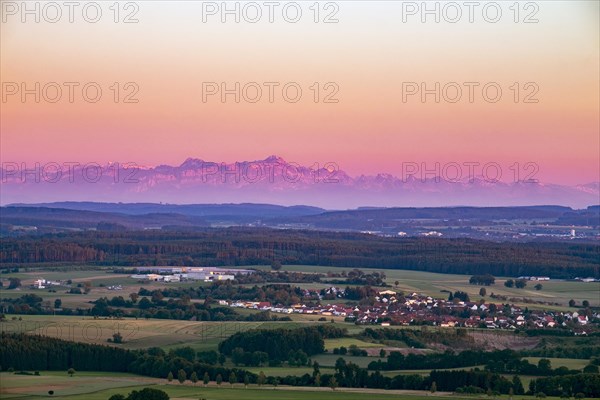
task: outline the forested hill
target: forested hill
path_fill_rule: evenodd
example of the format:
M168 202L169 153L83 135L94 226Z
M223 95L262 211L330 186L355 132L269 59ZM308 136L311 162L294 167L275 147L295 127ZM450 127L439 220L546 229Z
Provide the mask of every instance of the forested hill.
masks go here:
M126 266L159 265L217 266L222 265L265 265L277 260L284 264L300 264L345 267L405 269L447 273L472 274L489 274L505 276L546 275L555 278L572 278L578 276L600 277L600 247L596 244L552 242L504 243L466 239L419 238L391 238L355 233L239 228L207 229L199 232L139 231L117 232L87 232L3 239L0 244L0 263L6 267L17 265L46 265L67 263Z

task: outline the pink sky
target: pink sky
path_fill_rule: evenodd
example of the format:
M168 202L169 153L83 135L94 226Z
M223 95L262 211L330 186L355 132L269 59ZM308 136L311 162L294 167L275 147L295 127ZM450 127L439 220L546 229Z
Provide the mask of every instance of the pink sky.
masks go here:
M598 2L539 2L536 24L514 23L510 14L494 25L478 19L473 23L422 23L417 19L401 23L401 2L339 2L338 24L315 24L308 17L297 23L221 23L216 19L203 24L200 2L178 2L176 8L166 2L139 2L138 24L115 24L109 14L98 23L21 23L17 18L1 23L1 66L3 89L8 82L26 83L29 88L51 82L97 82L103 90L103 98L95 104L84 101L78 89L73 104L66 100L66 87L58 103L34 102L31 94L23 103L17 94L2 101L0 155L4 162L134 162L138 164L179 164L189 156L215 161L255 160L274 154L302 164L334 162L351 174L386 172L400 175L402 162L497 162L503 165L532 162L540 166L539 179L552 183L577 184L600 180L599 50ZM272 104L264 96L258 103L219 101L216 95L202 102L202 82L234 83L297 82L304 91L298 103L284 102L278 89ZM473 104L466 100L466 90L458 103L434 102L431 95L424 104L417 95L401 101L404 82L433 83L495 82L503 89L502 99L496 103L486 102L477 89ZM313 102L310 86L319 81L322 97L326 82L336 82L338 103ZM138 103L113 103L112 83L120 82L120 101L126 93L123 86L126 82L136 82ZM538 103L523 103L526 82L536 83ZM515 81L521 86L518 104L513 99Z

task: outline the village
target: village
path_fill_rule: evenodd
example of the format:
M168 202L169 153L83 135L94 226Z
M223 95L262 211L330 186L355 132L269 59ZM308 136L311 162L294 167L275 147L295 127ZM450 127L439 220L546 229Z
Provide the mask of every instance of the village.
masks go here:
M344 317L345 321L363 325L379 325L383 326L398 325L427 325L451 328L455 327L515 330L520 328L524 329L563 328L573 328L576 334L587 334L582 328L591 325L593 321L600 321L600 313L593 313L588 310L569 312L532 310L515 305L465 301L456 298L452 300L438 299L416 293L403 295L391 290L379 291L374 304L349 306L342 304L331 304L312 306L301 304L295 304L288 306L274 305L269 302L241 301L232 302L224 300L219 301L220 305L226 305L237 308L254 309L276 313L317 315L323 317ZM337 293L339 297L343 297L343 289L333 287L325 291ZM315 294L307 290L306 296Z

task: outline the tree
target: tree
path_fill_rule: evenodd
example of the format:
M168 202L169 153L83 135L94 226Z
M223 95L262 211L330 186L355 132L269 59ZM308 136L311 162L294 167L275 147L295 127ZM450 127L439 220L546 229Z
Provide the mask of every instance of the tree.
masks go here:
M84 294L89 294L91 292L92 284L90 281L85 281L83 285L84 287Z
M8 289L15 289L21 286L21 280L18 278L11 277L10 279L9 277L9 284Z
M379 355L382 359L383 358L386 356L386 352L385 349L382 348L379 353Z
M525 288L527 285L527 281L524 279L517 279L515 282L515 287L521 289Z
M57 298L56 300L55 298L54 304L54 308L57 309L61 308L62 304L62 300Z
M512 400L514 395L514 390L511 386L509 390L509 391L508 395L509 393L509 399Z
M568 303L570 307L575 307L576 303L577 302L573 299L570 299Z
M119 331L113 334L113 343L117 343L118 344L123 343L123 338Z
M331 377L329 381L329 387L333 390L334 390L338 387L338 383L335 377Z
M495 282L495 277L490 274L486 274L484 275L475 275L470 277L469 283L473 285L482 285L489 286L494 284Z
M76 373L75 369L71 368L70 367L67 371L67 372L70 377L74 377L72 376Z
M126 400L126 399L123 395L119 394L114 394L116 395L112 395L108 400Z
M461 301L466 302L470 301L469 295L465 292L461 291L457 291L452 294L453 299L457 299Z
M551 372L552 368L551 365L551 361L547 359L543 358L538 361L538 367L539 371L545 374Z
M433 393L435 393L437 390L437 385L435 381L434 380L431 384L430 388L430 392Z
M479 295L482 297L485 297L487 293L486 289L482 287L479 291Z
M317 373L314 378L314 383L316 387L320 387L321 385L321 377L320 373Z
M221 374L218 374L216 377L216 382L219 387L222 383L223 379Z
M319 373L320 373L320 364L316 361L314 361L312 367L313 365L313 376L314 376Z
M190 381L195 385L198 381L198 377L196 372L195 371L193 372L192 373L190 377Z
M590 304L588 300L584 300L582 301L582 305L584 308L588 308L590 305Z
M152 303L151 302L147 297L143 297L139 302L138 307L142 310L148 309L152 307Z
M540 283L539 283L534 286L535 290L540 291L543 289L543 285Z
M203 376L203 383L205 387L207 386L210 381L210 378L208 372L205 372Z
M232 371L229 376L229 382L232 387L237 382L237 378L235 373Z
M509 279L505 281L504 286L508 287L509 288L510 288L514 287L515 283L513 279Z
M179 357L183 358L191 362L195 361L196 355L196 351L192 348L189 346L185 346L187 347L182 347L171 350L171 353L176 356Z
M595 365L590 365L592 364L585 366L583 369L583 373L591 373L598 374L599 372L599 367Z
M275 271L277 271L281 270L282 266L281 262L277 260L273 260L271 264L271 269Z
M173 380L173 375L171 371L170 370L167 376L167 378L168 382L172 382Z
M400 282L399 282L397 279L394 283L396 287L398 287Z
M233 363L237 366L244 363L245 359L245 354L244 349L240 347L235 347L237 348L234 348L231 354L231 359Z
M178 381L182 384L184 383L187 378L187 374L186 374L185 370L181 369L178 372L177 377Z
M516 374L513 378L512 383L512 390L513 388L515 394L520 395L524 394L525 393L523 385L521 380L519 376L517 375Z
M266 381L266 377L263 371L260 371L259 375L257 379L257 384L260 386L264 385Z
M169 400L170 398L167 393L161 390L150 388L145 388L140 391L132 391L127 398L127 400Z
M136 293L130 293L129 296L133 304L136 304L139 298L139 295Z
M243 381L245 388L247 388L250 382L248 374L244 374Z

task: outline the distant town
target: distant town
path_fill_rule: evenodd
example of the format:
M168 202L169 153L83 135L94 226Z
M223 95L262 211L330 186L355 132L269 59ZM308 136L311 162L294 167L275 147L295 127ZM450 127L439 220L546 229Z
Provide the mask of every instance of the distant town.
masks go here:
M379 290L372 304L330 303L323 304L324 301L335 299L342 302L347 300L345 289L337 286L332 286L325 289L303 289L302 298L311 300L308 305L303 302L287 305L261 301L248 301L228 299L218 299L218 305L283 314L302 314L323 317L343 317L345 321L361 325L426 325L442 327L458 327L515 330L521 328L570 328L577 334L586 335L586 327L600 323L600 311L587 308L579 311L566 311L538 310L510 304L510 300L491 293L489 298L495 302L481 300L472 302L465 292L450 292L447 299L431 297L414 292L407 294L389 289ZM167 283L202 281L215 283L235 280L255 273L257 270L214 267L165 267L139 267L131 269L133 273L128 276L142 283L158 282ZM41 278L34 281L32 289L45 289L69 284L65 282L48 280ZM547 282L552 278L545 276L521 276L515 279L521 281ZM588 283L600 281L592 277L573 280ZM107 290L122 290L122 285L107 286Z

